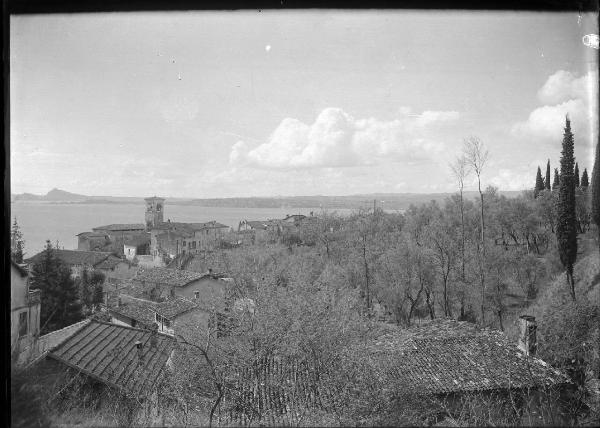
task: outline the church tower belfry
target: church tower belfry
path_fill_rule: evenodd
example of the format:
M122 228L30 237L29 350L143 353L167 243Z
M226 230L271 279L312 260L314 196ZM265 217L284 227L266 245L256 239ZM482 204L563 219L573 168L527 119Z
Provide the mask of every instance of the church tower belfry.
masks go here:
M154 197L145 198L146 206L145 221L146 231L158 225L163 222L164 203L165 199L158 197L154 196Z

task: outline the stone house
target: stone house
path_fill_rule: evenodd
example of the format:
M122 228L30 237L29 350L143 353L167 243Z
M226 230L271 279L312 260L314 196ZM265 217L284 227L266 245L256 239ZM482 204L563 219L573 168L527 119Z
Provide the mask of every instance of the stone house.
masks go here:
M29 290L29 277L28 272L25 267L17 264L11 260L11 288L10 307L11 313L10 317L11 331L11 351L17 355L19 360L23 360L23 356L27 356L27 351L32 348L39 335L40 327L41 290Z
M77 235L78 239L78 250L85 251L103 251L112 252L116 254L123 254L124 245L126 241L132 240L144 235L145 231L145 224L110 224L103 226L99 226L92 229L92 232L83 232Z
M140 269L137 275L131 281L128 293L133 296L159 302L164 301L177 296L189 299L202 299L205 305L213 305L217 308L222 305L231 279L222 274L215 273L211 271L202 273L192 271L158 267L147 269Z

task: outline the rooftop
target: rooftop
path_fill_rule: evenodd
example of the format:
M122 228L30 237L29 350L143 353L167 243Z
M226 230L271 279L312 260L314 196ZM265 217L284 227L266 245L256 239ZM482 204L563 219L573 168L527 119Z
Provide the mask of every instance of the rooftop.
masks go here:
M155 334L155 347L151 343L151 331L106 323L93 320L51 351L48 356L84 373L97 380L130 395L137 396L143 395L152 389L159 378L171 354L174 344L174 340L166 335ZM141 354L141 360L135 345L138 341L142 343Z
M112 269L120 263L125 261L122 259L111 254L110 256L96 265L95 264L95 268L100 269Z
M110 224L108 225L95 227L91 230L95 231L99 230L116 231L143 230L145 229L145 224Z
M155 317L156 303L151 301L123 296L121 306L114 306L110 307L110 311L132 319L147 326L151 326L155 321Z
M526 355L500 331L479 328L474 324L452 320L433 320L422 325L403 330L398 329L384 334L373 341L370 348L374 356L393 356L392 375L402 388L410 393L422 395L546 386L568 383L569 378L540 359Z
M172 319L176 317L197 307L197 304L190 300L181 297L177 297L172 299L165 302L159 303L155 307L155 311L160 315L169 319Z
M66 264L70 266L79 265L88 265L94 267L110 257L115 257L109 252L82 251L74 250L52 249L52 254ZM35 264L43 259L45 252L45 250L25 260L29 264Z
M144 269L140 269L134 280L140 282L149 282L172 286L182 287L192 282L203 278L209 274L194 272L195 271L179 270L170 268L154 267L156 268Z

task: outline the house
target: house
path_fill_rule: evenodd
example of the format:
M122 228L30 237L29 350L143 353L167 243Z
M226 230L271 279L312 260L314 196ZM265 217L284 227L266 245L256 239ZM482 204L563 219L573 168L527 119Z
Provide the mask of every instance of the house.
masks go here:
M155 257L164 256L172 259L180 255L191 254L199 254L205 251L213 250L219 246L225 232L228 232L229 227L215 221L204 223L190 223L172 222L168 221L155 226L150 230L151 240L151 252Z
M28 273L24 266L19 265L11 260L11 298L10 302L11 314L11 351L17 354L20 361L27 355L27 351L33 346L39 335L40 329L41 290L29 290Z
M157 334L148 330L92 320L84 325L47 354L48 358L55 360L84 374L93 380L100 382L124 394L135 397L144 398L152 394L159 383L163 374L168 366L173 352L175 341L170 336Z
M201 313L195 310L200 308L197 303L188 299L180 297L176 297L167 301L159 303L154 306L154 311L155 321L158 327L158 332L173 336L177 328L177 324L184 324L189 321L195 328L199 328L202 332L208 325L210 317L210 312L205 310Z
M150 255L150 246L151 238L149 233L144 232L136 236L129 238L124 241L123 253L128 260L133 260L139 255Z
M84 251L74 250L52 249L52 254L63 262L62 263L70 268L74 278L80 277L84 269L101 271L108 278L116 278L123 279L133 277L137 271L137 267L131 265L131 263L108 252ZM38 253L30 258L25 260L30 266L42 260L45 255L45 251Z
M149 269L140 269L137 275L131 281L130 292L132 296L155 301L163 301L176 296L192 299L202 299L205 305L214 305L218 307L225 298L227 286L230 281L224 274L218 274L211 271L202 273L192 271L158 267Z
M107 311L111 318L111 322L115 324L141 328L150 329L155 322L155 310L156 302L146 300L132 297L121 293L116 299L116 303L107 307Z
M405 397L434 398L445 402L447 416L454 417L453 412L459 413L464 399L471 397L488 398L501 405L522 411L526 404L535 407L546 390L552 388L562 391L569 388L570 380L566 375L535 356L535 319L524 315L520 320L521 335L519 342L514 343L502 332L485 328L480 328L474 324L446 319L437 319L403 330L395 328L372 341L368 349L373 358L391 366L390 374L392 395L401 400ZM491 409L475 408L475 412L485 412Z
M78 250L83 251L106 251L118 254L123 254L124 242L137 238L141 236L145 233L145 226L142 224L110 224L103 226L99 226L92 229L92 232L83 232L77 235L78 239Z

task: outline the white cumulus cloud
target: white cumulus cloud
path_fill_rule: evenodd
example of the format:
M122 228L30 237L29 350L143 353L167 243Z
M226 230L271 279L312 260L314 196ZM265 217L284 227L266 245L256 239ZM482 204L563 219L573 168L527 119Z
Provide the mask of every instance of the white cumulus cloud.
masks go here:
M569 71L560 70L550 76L538 92L538 99L543 105L534 109L526 120L516 123L511 129L513 136L533 142L550 143L555 144L561 141L565 123L565 117L568 113L571 120L571 124L575 137L576 144L581 147L592 147L598 135L598 71L591 71L581 77Z
M230 155L230 162L235 165L244 165L262 168L304 168L372 165L385 161L403 161L409 163L431 158L440 152L443 146L439 133L445 124L451 124L459 120L459 113L454 111L426 111L419 115L410 115L402 109L400 118L385 122L374 118L356 119L340 108L325 108L311 125L292 118L284 119L265 142L252 149L245 141L238 141L232 148Z

